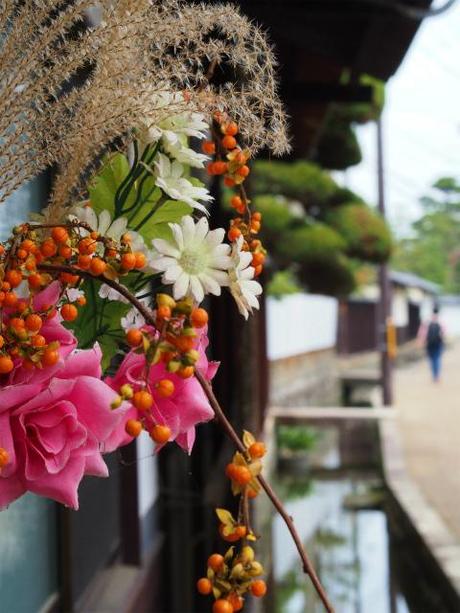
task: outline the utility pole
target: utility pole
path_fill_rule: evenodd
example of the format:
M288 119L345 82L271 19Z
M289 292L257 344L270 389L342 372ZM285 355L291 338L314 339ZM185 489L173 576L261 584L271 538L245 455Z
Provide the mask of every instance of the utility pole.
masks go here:
M378 347L381 357L381 375L383 399L383 404L387 406L391 405L393 401L392 370L391 358L389 354L388 339L388 328L391 322L391 290L388 269L388 265L384 263L379 266L379 290L380 297L377 312L377 335ZM383 157L383 139L382 120L380 116L377 120L377 166L378 188L378 209L383 218L385 218L384 168Z

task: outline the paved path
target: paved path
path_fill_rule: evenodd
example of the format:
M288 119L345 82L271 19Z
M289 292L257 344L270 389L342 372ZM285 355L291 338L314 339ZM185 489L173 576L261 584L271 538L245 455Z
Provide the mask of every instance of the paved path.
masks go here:
M435 508L460 540L460 341L455 347L445 352L443 360L442 382L435 384L431 382L427 362L419 362L397 370L395 374L395 406L399 411L399 419L406 463L409 473L416 481L425 497Z

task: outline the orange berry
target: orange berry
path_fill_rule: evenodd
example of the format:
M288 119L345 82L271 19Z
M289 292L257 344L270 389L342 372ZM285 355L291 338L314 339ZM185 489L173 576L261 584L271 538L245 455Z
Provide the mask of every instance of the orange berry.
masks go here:
M67 230L63 227L56 227L52 229L51 235L55 242L58 243L63 243L67 241L69 237Z
M23 278L22 273L18 270L8 270L5 275L5 280L9 283L11 288L15 288L15 287L19 286Z
M236 209L242 206L243 204L243 202L240 196L236 195L232 197L230 201L232 207Z
M29 275L28 280L29 287L32 289L39 289L43 283L43 279L41 275L42 274L36 273Z
M81 278L77 275L74 275L70 273L61 273L60 276L60 280L64 283L72 285L76 284L79 280Z
M58 362L59 358L59 353L57 350L47 347L44 351L41 361L44 366L52 366Z
M10 373L13 369L14 368L14 364L11 358L7 356L0 356L0 374L6 374Z
M85 296L83 295L84 296L79 296L76 301L79 306L84 306L87 304L87 300Z
M42 243L41 248L41 253L46 257L51 257L56 255L57 251L57 246L53 239L47 239Z
M213 165L213 174L220 175L224 174L227 172L228 166L226 162L220 161L216 161Z
M224 136L221 142L223 147L230 150L235 148L237 144L237 140L233 137L235 136L228 135Z
M232 605L228 600L224 599L219 599L214 602L212 610L212 613L234 613L234 610Z
M252 266L256 267L257 266L261 265L265 262L266 256L261 252L257 252L253 254L252 259Z
M262 273L263 267L262 265L259 265L255 267L255 271L254 276L256 277L260 275Z
M239 466L233 463L228 463L230 464L227 464L225 471L226 476L231 479L233 479L235 474L237 474L235 472L238 467Z
M267 590L267 587L265 581L261 580L256 580L251 583L250 589L252 594L256 597L262 597L266 594Z
M16 317L14 317L10 319L9 324L11 328L13 328L17 330L24 329L25 327L25 322L22 318Z
M196 328L201 328L205 326L208 322L209 317L207 311L200 307L192 309L191 318L192 325Z
M127 331L126 336L126 340L128 344L132 347L136 347L140 345L142 341L143 337L142 333L137 329L131 329Z
M228 595L228 600L232 606L235 613L239 611L243 608L244 604L244 599L240 596L238 594L232 593Z
M17 295L13 292L9 292L5 294L5 297L3 302L3 306L8 307L13 307L17 305L18 299Z
M26 251L22 249L18 249L17 253L16 254L19 259L24 260L28 255L27 251Z
M233 480L240 485L243 486L247 485L252 479L251 473L247 467L243 466L238 466L234 471Z
M226 541L227 542L236 542L241 539L240 538L236 532L231 533L229 534L225 534L224 532L225 528L225 524L220 524L219 529L219 533L222 539Z
M29 258L26 263L25 266L26 270L30 272L35 272L36 268L36 263L35 258Z
M236 122L232 121L231 120L224 128L225 134L231 136L235 136L238 132L238 126Z
M5 250L4 246L0 244L0 255L3 255L5 251Z
M174 383L169 379L161 379L156 385L156 391L158 395L162 398L166 398L171 396L174 392L175 388Z
M205 595L209 595L212 591L212 584L210 580L206 578L202 578L198 580L197 585L197 590L200 594Z
M0 350L3 347L5 342L3 336L0 335Z
M72 304L67 303L62 306L60 311L62 318L66 321L70 322L75 320L78 316L78 309Z
M103 274L107 268L107 264L101 259L97 257L95 257L91 260L90 267L90 271L94 276L98 276Z
M20 248L26 250L24 251L30 252L33 248L35 246L33 241L29 239L26 239L20 244Z
M2 289L5 291L9 291L11 288L10 284L8 282L4 281L2 284Z
M214 168L214 162L212 162L206 165L206 170L208 174L208 175L212 176L215 175Z
M232 177L228 176L227 175L224 179L224 185L228 187L234 187L236 183L235 184L235 180Z
M194 373L194 367L192 366L185 366L187 367L180 368L177 372L177 374L180 378L185 379L192 377Z
M213 554L208 558L207 565L209 567L215 572L218 572L222 567L224 563L224 558L222 555L215 553L217 554Z
M261 223L258 221L251 221L250 227L251 233L253 233L255 234L259 232L261 227Z
M147 260L145 254L141 252L136 252L134 253L135 257L135 267L136 269L140 269L144 268L147 262Z
M0 469L6 466L9 462L10 458L9 454L5 449L0 447Z
M248 450L249 454L252 458L257 459L262 458L266 453L266 447L264 443L262 442L256 442L252 444L251 444Z
M95 240L99 237L99 233L96 231L92 231L90 234L90 238L94 240Z
M121 256L121 265L123 269L127 270L131 270L135 268L136 264L136 257L134 253L126 253Z
M126 423L125 426L125 430L129 436L131 436L135 438L139 436L141 434L143 427L141 422L137 420L133 419L129 419Z
M92 239L88 237L87 237L79 241L78 248L79 252L83 255L88 255L93 254L96 250L96 242Z
M117 255L117 251L114 249L107 249L105 253L105 257L108 258L115 258Z
M207 155L214 155L216 150L214 141L204 141L201 147L203 152Z
M46 340L44 336L38 334L32 337L32 346L37 347L44 347L46 344Z
M154 441L159 444L163 444L168 442L171 436L171 430L168 426L157 424L150 430L150 435L153 440Z
M153 403L153 397L148 391L144 390L139 391L135 392L132 399L132 403L138 410L143 411L147 411L152 407Z
M244 177L244 178L248 176L250 172L250 168L246 165L244 165L239 168L238 169L236 172L239 176Z
M231 227L228 232L227 235L229 240L232 242L238 239L241 235L241 231L239 228L235 227Z
M125 233L121 238L121 242L123 243L130 244L132 241L131 235L129 233Z
M58 251L59 255L65 259L69 259L72 255L72 250L70 246L66 245L61 245Z
M158 319L169 319L171 316L171 308L167 306L159 306L157 309L156 315Z
M79 255L78 260L78 266L84 270L90 269L89 268L91 263L91 259L92 259L90 255Z
M262 217L262 214L259 212L257 211L252 214L251 219L257 221L261 221Z
M37 314L32 313L27 316L25 322L25 326L29 331L36 332L41 328L43 322L42 321L41 317Z

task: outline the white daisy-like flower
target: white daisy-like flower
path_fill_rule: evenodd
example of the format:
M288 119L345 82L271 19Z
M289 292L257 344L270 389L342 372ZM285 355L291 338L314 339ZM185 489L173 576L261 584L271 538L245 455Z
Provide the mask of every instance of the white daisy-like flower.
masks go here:
M176 161L171 162L167 155L159 153L155 165L155 170L154 174L156 179L155 184L173 199L182 201L197 209L207 213L206 207L198 201L203 201L207 202L213 199L206 188L194 186L190 181L183 177L184 171L183 165Z
M195 224L191 216L185 216L179 224L169 224L173 233L173 242L162 239L153 239L153 245L159 254L151 261L154 269L163 273L162 282L166 284L173 284L173 295L176 300L189 295L198 303L202 301L205 294L209 293L220 296L222 286L228 286L229 280L227 271L232 265L232 260L230 256L230 246L222 243L226 232L221 228L210 231L207 219L203 217Z
M124 303L129 304L129 300L128 300L119 292L115 289L104 283L100 286L98 294L100 298L105 299L111 301L116 301Z
M247 319L253 308L259 309L259 303L257 298L262 292L262 286L257 281L253 280L255 269L251 266L252 256L250 252L242 251L243 237L241 236L233 243L231 256L233 265L228 272L230 281L229 288L232 295L237 305L239 312Z
M144 318L134 306L125 316L121 318L120 323L123 330L127 331L133 328L139 328L145 325L145 320Z

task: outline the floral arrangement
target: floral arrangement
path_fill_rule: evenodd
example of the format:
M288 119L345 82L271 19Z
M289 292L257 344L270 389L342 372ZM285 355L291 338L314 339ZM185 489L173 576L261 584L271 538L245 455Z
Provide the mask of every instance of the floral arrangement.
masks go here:
M229 291L244 319L258 308L262 287L258 280L267 254L259 237L262 215L253 209L243 184L250 173L249 161L259 147L270 146L276 153L287 149L282 110L276 95L272 56L264 35L231 7L209 7L171 1L112 2L93 23L87 19L92 2L76 1L60 11L57 1L45 0L23 7L7 1L1 17L5 31L1 60L13 59L22 36L36 37L38 43L25 61L12 62L11 74L2 82L0 158L2 199L53 161L61 162L50 202L43 212L13 228L10 238L0 244L0 509L29 491L78 509L78 487L84 475L108 476L103 456L140 436L150 436L159 450L172 441L191 454L197 425L216 417L238 449L225 470L239 504L236 518L227 509L217 509L221 539L232 544L225 555L212 554L196 589L214 597L213 613L231 613L242 609L246 595L263 596L267 589L253 547L258 537L250 526L249 503L263 488L285 519L299 549L304 566L327 606L332 611L289 517L261 472L265 446L246 431L240 440L212 392L211 381L219 365L206 359L208 314L201 304L207 295ZM205 169L209 177L222 176L234 213L228 228L212 227L212 194L194 174ZM240 68L240 87L221 78L218 86L213 84L214 71L226 63ZM67 92L62 86L88 62L94 62L89 75ZM68 36L72 26L86 19L86 29L78 37ZM50 62L58 50L62 62Z

